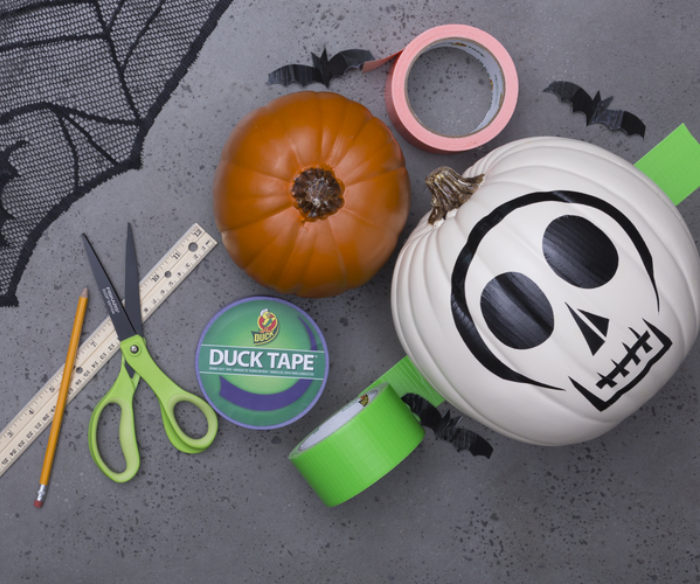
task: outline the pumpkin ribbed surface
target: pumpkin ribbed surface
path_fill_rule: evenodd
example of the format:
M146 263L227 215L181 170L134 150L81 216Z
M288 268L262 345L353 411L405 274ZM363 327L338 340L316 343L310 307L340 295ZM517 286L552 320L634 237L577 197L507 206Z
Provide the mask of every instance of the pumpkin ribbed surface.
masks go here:
M561 445L595 438L612 428L646 402L668 381L694 344L700 325L700 260L692 237L676 208L658 187L628 162L596 146L574 140L544 137L520 140L498 148L463 173L465 177L483 176L465 202L431 225L428 214L421 219L398 255L392 285L393 320L403 348L422 373L453 407L511 438L543 445Z
M234 261L256 280L281 292L313 297L334 295L367 282L389 258L407 218L410 199L410 185L400 147L384 123L359 104L334 93L302 91L279 98L243 118L233 130L223 151L214 182L214 214L224 245Z

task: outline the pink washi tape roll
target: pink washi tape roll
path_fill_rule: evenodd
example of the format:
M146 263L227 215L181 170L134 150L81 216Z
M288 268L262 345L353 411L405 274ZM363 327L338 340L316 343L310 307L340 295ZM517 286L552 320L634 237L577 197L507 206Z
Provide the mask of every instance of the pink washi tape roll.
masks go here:
M394 65L387 79L385 99L389 115L395 127L409 141L419 147L433 152L456 152L469 150L485 144L499 134L509 121L515 109L518 93L518 79L515 65L510 55L499 41L484 31L468 25L450 24L434 27L423 32L410 42L401 52L381 60L365 63L363 70L371 70L395 58ZM423 125L411 107L407 92L407 82L412 68L419 57L429 51L445 47L460 49L481 62L491 79L492 99L485 117L475 129L463 136L449 136L437 133Z

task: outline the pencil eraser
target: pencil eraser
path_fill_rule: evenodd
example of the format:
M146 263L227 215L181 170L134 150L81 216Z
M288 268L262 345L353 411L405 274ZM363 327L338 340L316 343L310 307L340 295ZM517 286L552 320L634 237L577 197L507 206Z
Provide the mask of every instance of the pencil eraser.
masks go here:
M43 501L37 500L34 501L34 506L37 508L41 508L43 504Z

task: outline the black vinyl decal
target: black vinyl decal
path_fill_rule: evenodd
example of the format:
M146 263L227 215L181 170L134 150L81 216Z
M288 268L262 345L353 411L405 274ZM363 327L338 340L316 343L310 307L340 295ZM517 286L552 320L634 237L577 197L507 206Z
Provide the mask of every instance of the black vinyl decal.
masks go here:
M584 112L586 119L586 125L595 124L601 124L613 131L622 131L628 135L640 135L644 138L646 127L640 118L628 111L622 110L614 110L608 109L613 97L602 98L598 90L593 97L577 84L566 81L555 81L542 91L553 93L561 102L571 104L573 112Z
M660 301L654 276L652 256L640 233L630 220L618 209L600 198L580 192L564 190L554 190L529 193L513 199L499 206L478 222L467 236L467 240L456 260L451 277L451 308L455 325L466 346L483 366L502 379L559 390L564 390L530 378L514 370L496 356L486 344L475 324L467 304L465 286L466 278L472 261L485 235L512 212L529 205L546 202L556 202L586 205L605 213L618 223L631 240L640 257L655 294L658 309Z
M481 299L481 309L486 322L493 334L504 344L514 349L528 349L538 346L550 336L554 328L554 316L552 307L544 293L535 282L523 274L516 272L508 272L500 275L490 281L484 289Z
M625 346L627 353L619 363L615 363L613 369L606 375L600 375L600 379L596 384L597 388L608 387L614 388L618 386L618 379L627 377L629 374L626 368L631 362L640 363L640 352L653 353L646 362L642 371L629 380L607 399L602 399L574 379L569 378L573 385L597 410L602 412L617 401L643 379L655 363L659 361L672 345L671 339L648 322L644 320L644 324L649 328L644 333L638 336L638 340L631 347ZM652 337L661 343L654 353L649 344Z
M599 287L612 279L618 267L619 259L615 246L608 236L584 216L566 215L552 221L546 230L543 239L543 253L548 263L556 274L570 284L586 289Z
M421 425L433 429L436 439L446 441L452 444L457 451L467 450L474 456L484 456L489 459L494 449L489 442L478 434L458 425L461 420L461 416L453 417L449 411L443 414L427 400L418 394L408 393L401 397L415 415L419 418Z
M337 53L330 59L325 48L320 56L311 52L313 66L298 64L289 64L272 71L268 76L268 84L280 84L286 86L295 83L304 86L314 83L321 83L329 88L331 80L341 76L351 69L360 69L365 62L374 60L372 53L366 50L358 49L349 49Z
M605 341L604 337L597 334L576 312L569 304L566 305L584 337L589 347L591 354L595 354L603 345Z
M597 315L584 310L579 311L584 315L585 315L601 334L602 336L606 336L608 331L609 323L609 319L600 315Z

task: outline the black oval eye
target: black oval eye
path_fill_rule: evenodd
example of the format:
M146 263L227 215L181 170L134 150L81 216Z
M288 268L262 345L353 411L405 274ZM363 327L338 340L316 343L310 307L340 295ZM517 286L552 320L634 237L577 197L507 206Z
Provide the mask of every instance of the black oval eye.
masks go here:
M611 280L617 270L619 259L615 246L608 236L590 221L580 216L569 215L558 218L551 222L545 231L543 239L543 253L548 263L555 273L567 282L580 288L595 288L604 284Z
M541 344L551 335L554 327L554 317L551 305L542 291L529 277L517 272L508 272L500 275L490 281L484 288L481 298L481 309L488 327L501 342L510 347L517 349L529 349Z

